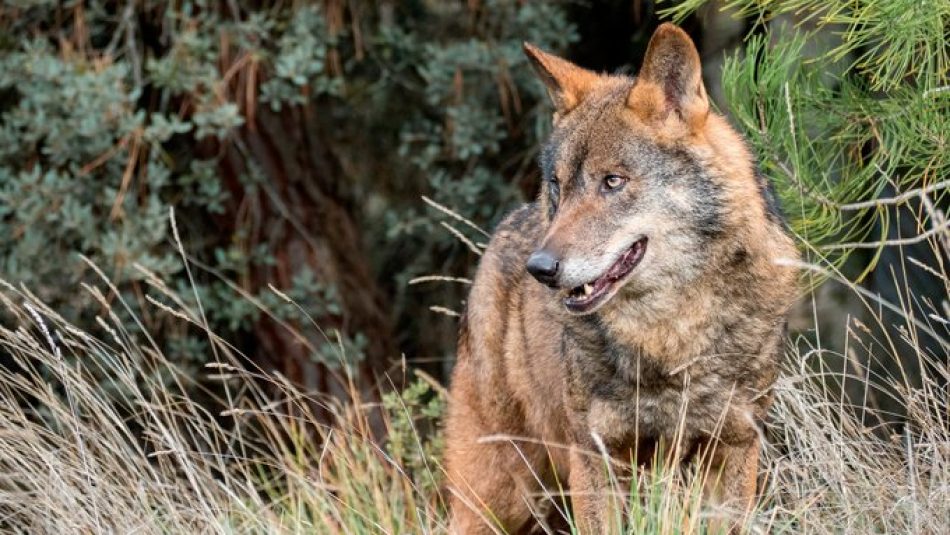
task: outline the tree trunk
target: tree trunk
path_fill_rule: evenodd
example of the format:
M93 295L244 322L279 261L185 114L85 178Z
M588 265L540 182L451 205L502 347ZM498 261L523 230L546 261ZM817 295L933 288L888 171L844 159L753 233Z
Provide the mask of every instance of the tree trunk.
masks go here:
M244 126L227 148L221 166L223 178L235 203L227 232L250 228L249 247L264 243L276 261L275 265L255 268L249 279L250 291L266 290L269 283L280 289L290 287L294 276L309 269L318 283L336 289L340 309L338 313L324 312L313 318L318 327L292 322L293 328L304 336L298 337L270 317L262 316L255 326L256 353L249 356L265 370L276 370L309 392L327 393L339 398L349 398L350 380L364 400L376 398L377 381L393 357L393 342L389 317L362 245L361 231L354 213L359 208L346 190L347 183L338 160L324 140L314 109L288 108L277 114L260 105L254 123ZM346 355L350 373L347 377L346 368L314 358L314 350L328 342L338 346L335 332L344 338L362 334L367 340L362 359L355 361L357 355ZM263 184L248 189L241 181L242 175L262 174Z

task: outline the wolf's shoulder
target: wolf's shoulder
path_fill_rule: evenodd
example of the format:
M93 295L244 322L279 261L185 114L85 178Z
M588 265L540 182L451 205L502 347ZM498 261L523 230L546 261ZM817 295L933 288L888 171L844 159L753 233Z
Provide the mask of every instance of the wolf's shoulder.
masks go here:
M541 216L541 211L537 202L530 202L522 205L508 212L495 228L492 236L497 236L503 233L518 233L523 235L530 234L534 237L539 237L543 222Z
M485 252L481 263L483 267L490 265L500 270L508 280L518 278L525 273L525 263L527 258L536 247L543 234L544 224L540 208L536 203L527 203L513 210L506 215L493 231L489 245Z
M501 249L508 249L529 250L534 248L543 234L543 222L540 208L537 203L533 202L521 206L508 213L497 226L492 235L491 244Z

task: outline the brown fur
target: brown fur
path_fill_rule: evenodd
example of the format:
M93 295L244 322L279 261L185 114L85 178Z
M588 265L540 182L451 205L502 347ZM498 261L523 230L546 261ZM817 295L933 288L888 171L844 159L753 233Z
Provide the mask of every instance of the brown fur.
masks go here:
M454 533L492 533L495 526L514 532L531 524L530 500L544 487L568 484L576 517L584 533L604 531L608 483L601 459L587 454L603 447L620 461L629 460L633 451L641 462L661 443L681 462L703 451L714 476L707 490L710 498L749 506L755 497L760 424L766 416L784 337L784 316L796 293L794 271L775 260L798 256L793 243L769 208L763 184L743 140L723 118L710 111L700 76L699 57L687 35L673 25L662 25L652 39L639 78L598 75L526 45L526 51L547 87L557 110L549 155L542 158L547 180L539 202L516 210L498 227L480 265L461 326L447 425L446 467L452 492L451 520ZM574 280L626 242L634 232L650 236L644 258L616 294L592 314L570 314L561 303ZM528 257L542 247L572 266L552 289L533 279L524 269ZM629 177L623 191L610 197L595 188L602 175L619 172Z

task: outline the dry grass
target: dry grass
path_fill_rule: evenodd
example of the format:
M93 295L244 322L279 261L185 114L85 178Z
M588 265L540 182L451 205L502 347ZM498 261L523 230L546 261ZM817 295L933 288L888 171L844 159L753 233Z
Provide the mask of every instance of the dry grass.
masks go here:
M206 370L213 396L183 374L145 332L124 327L101 292L111 291L105 278L103 290L86 287L103 305L98 321L104 336L98 339L62 319L26 290L3 283L4 327L0 327L0 347L9 360L0 370L0 525L7 531L63 535L93 533L444 533L446 528L437 435L418 431L439 413L441 391L420 380L403 395L387 395L382 410L390 438L380 444L369 439L369 414L381 409L354 396L344 404L307 395L275 375L237 367L238 354L226 341L208 333L215 356ZM849 358L833 359L824 348L799 345L790 351L788 368L779 383L765 455L765 493L756 511L743 521L747 532L826 533L941 533L950 517L950 435L946 346L943 355L916 354L935 375L916 388L897 378L876 377ZM625 500L622 531L630 533L705 533L719 512L705 508L699 499L699 482L670 469L640 474L636 496ZM872 391L888 391L902 403L907 417L902 434L890 437L867 427L877 416L871 408L853 407L839 393L843 373L861 377ZM152 278L149 303L170 318L202 330L201 312L190 309L157 279ZM850 320L848 339L869 341L873 332ZM903 337L914 343L916 331L934 322L905 321ZM316 406L330 410L329 426L314 414ZM555 494L549 506L564 510L565 499ZM872 313L882 308L871 296L864 296ZM898 347L890 340L876 340L878 348ZM846 362L844 369L829 369L827 362ZM929 297L946 307L947 295ZM934 323L947 314L935 309Z

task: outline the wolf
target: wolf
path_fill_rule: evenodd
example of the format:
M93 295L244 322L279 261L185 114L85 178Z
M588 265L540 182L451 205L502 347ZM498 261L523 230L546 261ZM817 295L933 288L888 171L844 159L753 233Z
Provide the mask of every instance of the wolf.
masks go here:
M676 464L704 458L714 481L704 487L707 499L749 507L755 499L762 424L771 400L785 337L786 313L798 294L794 264L798 252L743 138L710 105L701 77L700 58L690 36L673 24L663 24L653 34L637 77L591 72L526 43L523 48L554 104L553 129L539 156L543 179L538 200L514 211L496 229L477 270L460 328L457 363L452 375L446 429L445 467L450 490L451 532L465 534L520 531L532 526L532 499L547 485L568 485L573 512L583 534L606 531L611 480L598 451L620 461L646 460L663 446Z

